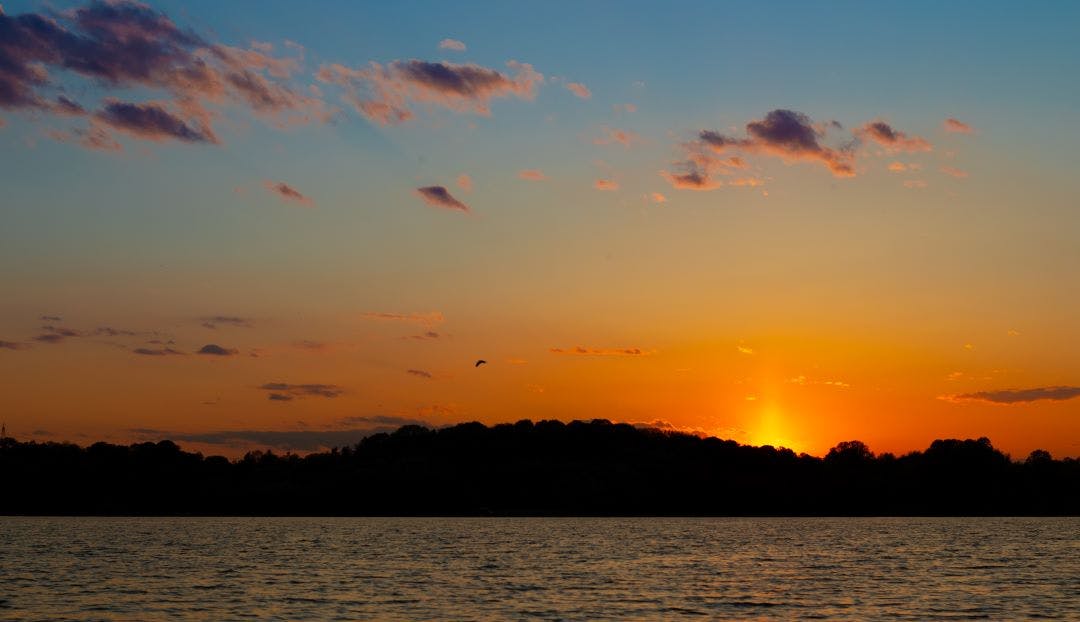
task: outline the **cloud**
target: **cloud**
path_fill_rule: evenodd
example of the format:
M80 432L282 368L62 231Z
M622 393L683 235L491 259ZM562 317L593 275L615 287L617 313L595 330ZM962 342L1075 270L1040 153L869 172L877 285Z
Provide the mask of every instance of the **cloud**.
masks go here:
M511 61L506 64L514 74L507 73L473 64L460 64L414 60L394 61L384 66L374 61L364 68L356 69L337 64L322 65L316 76L320 81L341 86L347 90L346 99L364 116L382 125L392 125L407 122L415 117L412 106L417 103L446 108L454 112L490 116L490 104L491 100L514 97L524 100L532 100L544 77L527 64Z
M565 88L574 94L576 97L587 100L591 98L592 94L588 87L581 83L569 82L565 84Z
M24 350L29 348L29 345L17 342L15 342L0 340L0 349L16 350Z
M825 380L808 378L804 375L800 375L798 376L787 379L788 383L801 386L814 385L819 385L830 386L840 388L850 388L850 384L846 382L838 380Z
M95 119L108 126L138 138L159 142L169 139L192 143L202 142L215 144L220 142L208 125L193 127L180 117L166 109L162 103L150 102L142 104L130 103L113 100L106 103L104 109L94 114Z
M1062 401L1080 397L1080 387L1068 386L1052 386L1046 387L1023 389L1013 389L940 396L939 399L953 402L980 401L1001 404L1010 404L1031 402L1041 400Z
M924 189L928 187L927 182L923 180L908 180L903 182L903 184L906 188L913 189Z
M274 400L286 401L294 398L309 397L335 398L343 394L344 390L339 386L331 384L292 384L276 382L261 384L260 389L270 392L269 399Z
M93 335L114 337L119 336L135 336L137 333L133 331L124 329L118 329L110 327L99 327L92 332Z
M748 355L755 355L755 350L749 347L742 345L737 345L736 347L737 351L743 354Z
M614 180L604 179L596 179L593 185L595 189L603 191L611 191L618 190L619 186L618 182Z
M830 124L815 124L805 114L785 109L778 109L768 112L763 119L752 121L746 124L746 137L732 137L713 130L701 130L696 139L682 145L685 158L674 165L675 172L661 171L662 175L677 189L713 190L726 184L714 178L718 174L731 174L733 169L746 168L746 163L739 157L722 157L733 151L762 154L777 157L787 162L803 161L823 164L835 177L850 177L855 175L853 151L848 147L838 149L825 146L820 142ZM760 185L746 183L728 185Z
M361 316L367 319L389 321L397 321L417 324L429 327L437 326L445 321L443 314L437 311L422 313L417 312L407 313L379 312L365 312Z
M950 116L943 123L943 127L946 132L954 133L971 134L975 132L974 128L970 125Z
M546 176L540 169L525 169L518 171L517 175L520 179L532 181L543 181L548 180Z
M439 332L429 330L422 333L410 336L409 339L418 340L433 340L441 338L441 336Z
M184 355L185 353L168 347L155 349L140 347L131 351L135 354L146 356L161 356L180 355Z
M890 163L887 167L889 171L896 172L904 172L908 170L908 165L898 161L895 161Z
M468 206L452 196L446 188L442 186L428 186L417 188L415 191L425 202L435 207L462 211L469 214L470 210Z
M415 369L409 369L405 372L411 375L427 379L432 379L433 377L431 373L427 371L423 370Z
M201 355L222 356L233 356L239 353L237 349L226 348L216 344L207 344L200 348L196 353Z
M62 342L65 338L63 335L52 333L42 334L33 337L34 340L39 342L53 344Z
M668 200L662 193L654 192L649 195L649 199L654 203L660 204L668 202Z
M225 325L233 327L241 327L248 328L253 327L254 323L253 319L234 316L228 316L218 315L203 318L201 319L203 327L210 329L216 329L221 325Z
M465 174L460 174L456 181L459 188L466 192L471 192L473 188L473 181L469 175Z
M440 49L456 51L464 51L467 49L466 44L458 40L447 38L441 40L438 47Z
M56 322L61 322L63 319L59 316L42 315L39 319L43 321Z
M8 15L0 12L0 30L3 47L0 74L0 108L26 110L59 118L89 117L88 125L50 134L54 138L93 149L120 150L108 130L119 130L137 139L212 144L220 143L210 123L221 114L211 107L238 106L276 125L327 121L333 113L320 99L294 92L284 81L298 66L298 59L270 57L263 46L247 50L216 43L189 29L178 27L168 16L144 4L130 0L94 1L70 10ZM82 79L105 94L103 108L89 114L85 105L63 94L51 101L44 93L57 87L49 72L53 70ZM152 99L142 102L121 102L109 96L110 92L145 93Z
M263 180L263 185L266 190L280 197L283 201L300 205L307 207L314 207L314 202L311 198L304 195L291 186L283 182L276 182L268 180Z
M683 189L705 191L716 189L722 186L722 182L713 179L708 172L696 170L692 170L682 173L672 173L665 171L661 171L661 175L676 189Z
M957 179L963 179L969 176L968 172L954 167L948 166L942 166L939 170L943 173Z
M623 130L606 126L601 127L601 136L594 139L593 143L597 145L606 145L618 143L628 148L634 144L641 142L641 137L637 134L631 131Z
M933 147L926 139L916 136L909 136L903 132L894 129L888 123L879 120L866 123L855 131L856 136L865 140L870 140L884 146L888 151L919 152L932 151Z
M64 327L60 327L51 325L46 325L41 328L63 337L80 337L84 335L81 331Z
M644 350L637 347L615 348L603 348L577 346L570 348L550 348L549 351L556 354L594 356L647 356L655 353L655 351Z
M623 104L614 104L613 109L616 114L621 113L633 113L637 111L637 105L630 103Z

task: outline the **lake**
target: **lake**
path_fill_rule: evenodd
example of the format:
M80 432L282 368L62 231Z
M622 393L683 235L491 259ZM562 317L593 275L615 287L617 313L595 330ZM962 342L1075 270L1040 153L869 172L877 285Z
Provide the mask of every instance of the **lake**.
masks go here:
M687 617L718 619L1012 619L1037 618L1080 619L1080 518L100 518L0 517L0 620L217 620L250 619L311 620L396 619L669 619Z

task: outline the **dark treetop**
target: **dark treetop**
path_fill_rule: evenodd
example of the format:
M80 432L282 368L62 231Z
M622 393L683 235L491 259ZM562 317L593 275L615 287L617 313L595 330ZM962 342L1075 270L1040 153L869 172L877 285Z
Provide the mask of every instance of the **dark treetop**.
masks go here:
M927 450L897 457L890 454L876 456L858 440L838 444L824 459L777 449L594 420L590 422L527 421L490 427L472 422L435 430L413 425L369 437L354 446L304 456L254 451L235 461L183 451L170 441L120 446L100 442L85 448L66 443L39 443L0 439L0 514L451 515L1075 515L1080 513L1080 460L1054 460L1046 451L1036 451L1019 463L993 448L989 440L935 440Z

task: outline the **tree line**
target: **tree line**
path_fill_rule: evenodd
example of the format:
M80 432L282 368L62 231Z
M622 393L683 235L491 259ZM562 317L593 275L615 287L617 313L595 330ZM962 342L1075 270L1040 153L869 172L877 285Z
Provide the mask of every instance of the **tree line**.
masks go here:
M365 438L355 445L303 456L255 450L236 460L187 452L169 440L128 445L21 442L11 438L0 439L0 514L101 515L1075 515L1080 513L1080 459L1057 459L1038 449L1023 460L1013 460L984 438L935 440L927 449L898 456L874 453L860 441L841 442L822 458L769 446L749 446L730 441L596 420L571 422L522 420L514 424L465 423L439 429L411 425Z

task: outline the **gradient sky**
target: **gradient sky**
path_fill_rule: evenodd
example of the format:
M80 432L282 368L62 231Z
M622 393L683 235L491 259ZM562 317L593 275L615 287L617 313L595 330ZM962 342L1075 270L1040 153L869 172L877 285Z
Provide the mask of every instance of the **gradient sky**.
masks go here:
M428 3L164 2L149 4L4 1L0 21L0 417L16 438L128 441L169 437L203 451L232 454L262 444L305 451L399 424L594 418L647 423L820 454L841 440L861 439L877 451L921 450L934 438L985 436L1017 458L1041 447L1058 456L1080 456L1080 179L1074 169L1080 134L1080 5L1073 3Z

